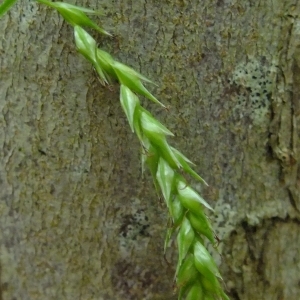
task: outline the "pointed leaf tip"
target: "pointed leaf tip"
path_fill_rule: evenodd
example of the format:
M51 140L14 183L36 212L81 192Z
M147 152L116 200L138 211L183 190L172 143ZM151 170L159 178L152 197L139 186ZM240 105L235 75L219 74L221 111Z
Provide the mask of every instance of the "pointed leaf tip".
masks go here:
M108 83L108 79L100 64L99 63L96 55L97 51L97 47L96 42L88 32L86 31L81 27L75 24L74 28L74 32L75 42L78 52L82 54L85 58L91 62L96 70L100 78L101 83L103 84Z
M166 161L162 158L160 158L158 165L158 167L156 177L160 186L161 189L168 208L170 208L170 198L174 180L174 172L173 170Z
M205 297L204 299L204 292L201 284L199 280L196 280L191 287L186 296L185 300L191 300L208 299Z
M123 85L121 85L120 94L120 99L121 105L126 115L131 128L132 132L134 132L134 114L137 107L138 105L139 107L139 101L137 96L133 93L132 93L130 89Z
M134 92L141 95L162 106L165 107L161 102L148 91L142 83L141 80L150 82L149 81L149 80L131 68L119 62L115 61L113 65L114 70L117 75L118 79L121 84L125 85L129 88Z
M181 265L178 272L176 280L178 286L183 286L187 284L189 284L189 282L194 281L199 275L198 271L195 266L194 261L194 256L190 254L185 258L185 259Z
M143 110L141 114L141 123L142 127L146 134L147 133L152 134L165 135L174 136L174 134L162 124L153 117L150 113L145 110Z
M178 249L179 255L178 266L180 267L184 258L185 258L194 240L195 236L194 230L193 229L189 221L186 217L184 217L179 232L177 236Z
M203 209L198 205L200 204L213 211L213 209L197 192L190 187L186 185L186 183L180 180L177 185L177 187L179 198L183 206L190 210L194 213L197 214L197 212L201 209Z
M63 2L52 2L45 0L37 0L37 1L55 9L60 13L65 20L73 26L77 25L82 26L86 26L94 29L103 34L110 36L112 36L112 35L100 27L88 17L85 13L90 13L88 14L94 13L95 15L95 11L70 4Z
M213 284L219 286L219 283L216 277L222 278L215 263L213 259L209 253L206 249L201 243L197 241L194 245L194 259L195 265L199 272L205 277Z
M6 13L14 4L17 0L4 0L0 5L0 17Z

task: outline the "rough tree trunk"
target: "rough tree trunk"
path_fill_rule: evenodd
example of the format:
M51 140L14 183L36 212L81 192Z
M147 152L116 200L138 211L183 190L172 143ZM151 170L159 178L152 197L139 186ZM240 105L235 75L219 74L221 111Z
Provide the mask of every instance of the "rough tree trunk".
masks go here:
M167 223L166 207L157 200L149 175L141 176L138 141L131 132L119 105L117 84L110 89L101 87L91 67L75 50L72 29L52 9L23 0L0 21L0 77L0 146L0 227L1 299L107 299L176 299L172 292L173 265L169 266L163 258L163 241ZM170 113L144 101L145 105L177 135L171 142L197 164L197 171L210 183L208 188L196 186L217 211L212 219L219 236L221 257L216 255L231 298L245 300L287 300L296 299L300 293L300 272L299 249L300 242L299 155L300 36L299 1L289 0L147 1L120 0L100 1L77 1L80 5L103 9L107 15L101 18L105 28L116 34L113 40L96 35L99 44L120 60L136 68L159 85L153 91L159 99L170 106ZM168 259L175 262L177 253L175 248L169 250Z

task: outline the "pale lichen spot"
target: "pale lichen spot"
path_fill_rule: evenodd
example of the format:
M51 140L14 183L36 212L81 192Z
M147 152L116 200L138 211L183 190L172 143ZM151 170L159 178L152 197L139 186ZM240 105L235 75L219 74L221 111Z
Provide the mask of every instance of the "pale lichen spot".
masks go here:
M237 95L236 104L234 109L240 118L248 115L255 125L260 125L266 121L268 121L270 117L270 108L273 84L273 74L274 64L267 64L263 59L259 60L252 58L247 62L243 62L237 65L230 78L229 83L238 87L240 90L239 94Z

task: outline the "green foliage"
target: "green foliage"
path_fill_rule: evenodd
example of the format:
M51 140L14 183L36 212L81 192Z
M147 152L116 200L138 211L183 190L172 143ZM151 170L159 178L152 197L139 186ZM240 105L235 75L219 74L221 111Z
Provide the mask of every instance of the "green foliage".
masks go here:
M100 14L100 13L92 10L72 5L67 3L61 2L52 2L45 0L36 0L36 1L46 5L57 10L63 17L67 22L73 26L84 26L92 28L103 34L111 36L111 34L101 28L88 17L87 18L86 13L89 14Z
M176 283L179 290L179 299L193 300L210 299L229 299L223 291L220 283L222 279L214 260L204 246L205 238L214 243L214 234L208 219L205 214L204 209L212 210L211 206L189 185L183 174L184 172L203 183L207 184L192 168L193 163L175 148L170 146L167 141L167 136L173 136L173 133L151 115L152 114L141 106L137 95L144 96L150 100L164 107L166 107L144 87L143 82L152 82L131 68L117 61L108 53L98 48L96 42L89 33L84 30L81 26L90 27L105 35L111 35L88 18L86 14L96 14L93 10L79 7L61 2L51 2L44 0L35 0L57 10L74 28L75 43L79 52L92 64L98 73L102 84L108 84L112 78L118 80L120 84L120 101L132 131L136 133L143 149L142 160L143 164L147 164L151 172L156 190L161 193L168 208L172 225L168 230L165 242L165 250L172 235L176 232L179 256L175 276ZM0 7L0 15L4 13L16 1L5 1Z
M6 13L14 4L17 0L4 0L0 5L0 17Z

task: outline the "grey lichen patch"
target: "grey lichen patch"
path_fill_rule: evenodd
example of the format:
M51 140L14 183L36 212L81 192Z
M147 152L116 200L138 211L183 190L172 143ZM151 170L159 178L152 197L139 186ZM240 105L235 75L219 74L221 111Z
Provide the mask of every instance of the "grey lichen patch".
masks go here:
M129 213L122 216L121 224L119 230L119 238L120 250L123 256L127 256L126 254L130 253L130 250L134 248L136 249L141 247L145 247L145 243L149 240L147 239L150 235L148 230L149 226L149 220L144 210L139 208L138 210L129 212Z
M214 212L207 212L207 216L211 223L215 234L216 240L216 244L212 245L209 241L206 245L218 266L222 265L222 256L219 254L222 253L226 247L225 242L235 229L236 225L239 221L239 217L237 212L235 208L228 203L227 203L221 190L220 192L219 198L214 207ZM217 244L217 252L215 247Z
M253 121L253 124L258 125L264 123L264 121L269 119L270 103L273 85L272 80L273 73L272 70L272 65L268 64L262 59L259 61L251 58L248 62L243 62L238 65L233 72L231 78L229 79L229 83L238 87L240 91L237 96L234 112L240 118L247 116Z
M219 239L222 240L227 238L232 230L234 230L238 217L237 218L237 213L231 206L231 205L222 201L218 201L215 207L214 208L214 216L210 216L211 222L212 220L213 227Z

